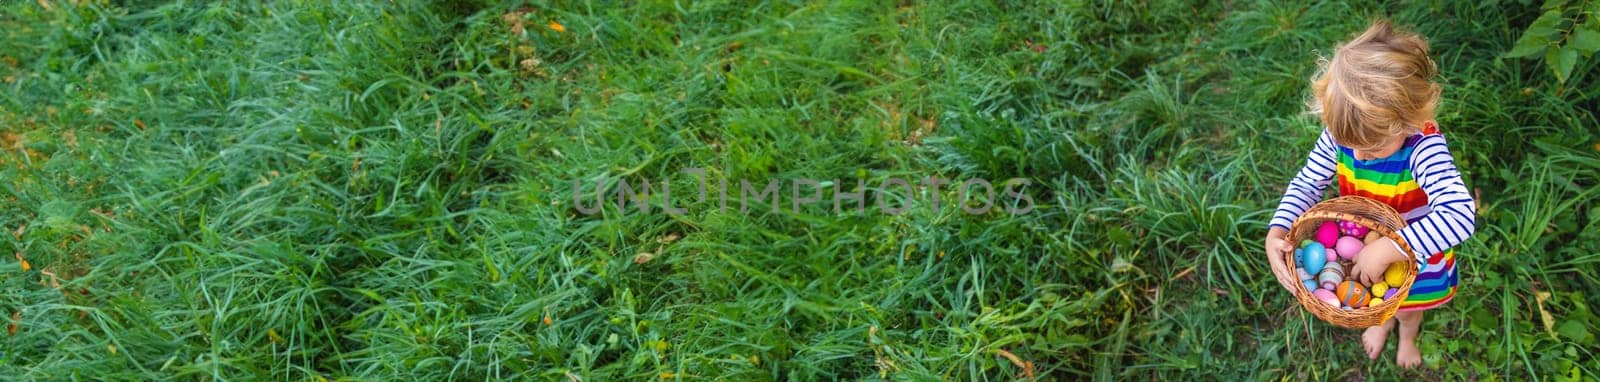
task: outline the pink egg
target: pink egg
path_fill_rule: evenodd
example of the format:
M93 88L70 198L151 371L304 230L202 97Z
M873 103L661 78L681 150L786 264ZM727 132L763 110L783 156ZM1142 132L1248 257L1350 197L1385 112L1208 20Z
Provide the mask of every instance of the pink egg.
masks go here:
M1313 296L1326 303L1332 306L1336 307L1340 305L1338 298L1330 291L1323 289L1319 289L1312 292Z
M1360 253L1364 246L1361 240L1350 236L1346 236L1338 239L1335 249L1339 258L1346 260L1354 260L1356 256Z
M1358 238L1364 237L1369 230L1368 228L1354 222L1342 220L1339 223L1339 229L1342 234L1348 236L1352 236Z
M1339 232L1337 225L1334 221L1325 221L1318 229L1316 233L1316 240L1326 247L1335 247Z
M1326 252L1326 262L1334 262L1338 260L1339 256L1337 252L1333 248L1329 248L1325 250Z

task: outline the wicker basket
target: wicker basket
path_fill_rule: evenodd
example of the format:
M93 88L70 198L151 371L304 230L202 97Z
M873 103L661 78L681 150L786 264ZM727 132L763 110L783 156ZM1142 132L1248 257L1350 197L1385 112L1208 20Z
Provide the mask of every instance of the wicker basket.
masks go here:
M1302 241L1314 237L1317 229L1323 222L1331 220L1344 220L1353 222L1371 229L1369 234L1380 234L1398 243L1408 258L1414 258L1413 251L1397 232L1406 225L1401 215L1390 206L1368 198L1356 196L1343 196L1318 203L1303 214L1292 226L1288 234L1291 245L1296 245ZM1401 302L1405 300L1416 278L1417 270L1414 263L1405 268L1404 282L1398 286L1389 286L1397 289L1394 296L1374 306L1347 311L1320 301L1302 286L1293 287L1294 295L1301 305L1317 317L1334 325L1349 328L1365 328L1380 325L1396 313ZM1285 260L1290 275L1295 275L1296 266L1292 252ZM1348 267L1345 274L1350 274Z

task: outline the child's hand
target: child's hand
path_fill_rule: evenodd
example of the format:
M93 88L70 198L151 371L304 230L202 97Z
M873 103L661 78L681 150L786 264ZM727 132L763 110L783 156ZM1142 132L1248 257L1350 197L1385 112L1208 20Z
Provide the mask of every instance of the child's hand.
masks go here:
M1282 287L1292 292L1300 283L1297 278L1289 269L1284 261L1285 257L1293 251L1293 246L1285 239L1287 232L1280 228L1272 228L1265 242L1264 247L1273 274Z
M1387 267L1392 263L1412 260L1407 256L1398 250L1395 242L1386 236L1364 247L1357 256L1351 270L1351 276L1367 285L1371 285L1382 280Z

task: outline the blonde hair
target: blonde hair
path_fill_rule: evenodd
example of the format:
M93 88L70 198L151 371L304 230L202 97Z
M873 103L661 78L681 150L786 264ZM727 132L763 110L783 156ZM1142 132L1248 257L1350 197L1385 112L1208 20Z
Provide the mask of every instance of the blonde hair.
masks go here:
M1378 20L1356 38L1337 46L1331 59L1319 59L1319 70L1312 80L1312 101L1308 102L1312 113L1318 114L1338 144L1354 148L1368 148L1382 143L1389 138L1416 131L1426 121L1432 119L1441 91L1440 86L1431 80L1438 70L1428 55L1428 43L1419 35L1398 30L1387 21Z

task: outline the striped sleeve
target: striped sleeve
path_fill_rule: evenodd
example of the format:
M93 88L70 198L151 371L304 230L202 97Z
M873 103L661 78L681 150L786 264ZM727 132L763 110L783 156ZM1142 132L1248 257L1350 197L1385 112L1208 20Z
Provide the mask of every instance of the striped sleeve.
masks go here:
M1279 227L1288 230L1294 221L1310 207L1321 201L1324 191L1335 176L1336 160L1336 147L1330 133L1324 128L1309 155L1306 163L1291 181L1268 227Z
M1400 235L1414 250L1419 267L1425 265L1426 259L1433 254L1442 252L1464 241L1475 232L1476 204L1464 184L1442 135L1426 135L1418 142L1410 161L1415 178L1428 197L1429 213L1400 231Z

